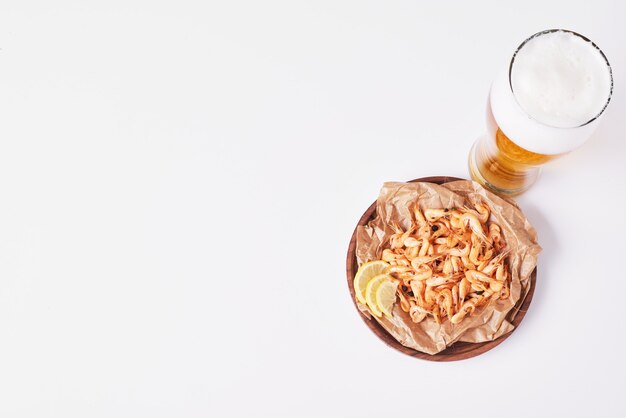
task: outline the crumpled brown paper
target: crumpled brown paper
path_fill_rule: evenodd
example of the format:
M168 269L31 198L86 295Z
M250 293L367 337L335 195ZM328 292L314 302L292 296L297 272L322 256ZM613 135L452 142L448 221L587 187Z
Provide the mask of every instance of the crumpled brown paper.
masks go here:
M488 205L491 211L490 220L500 225L504 237L511 252L508 259L511 270L511 286L509 299L497 301L475 311L473 315L454 326L447 318L441 325L429 316L418 324L412 322L408 314L402 311L398 303L394 306L391 319L385 316L378 318L371 314L367 306L357 302L359 309L368 316L374 318L395 338L403 345L430 354L436 354L457 341L478 343L493 340L513 330L512 321L530 288L530 276L536 265L541 248L537 243L537 234L518 207L512 202L505 200L486 190L477 183L463 180L440 185L424 182L408 183L388 182L383 185L376 206L376 217L365 226L359 226L357 230L356 253L359 266L366 261L381 259L383 249L389 246L388 241L393 232L389 224L394 221L405 229L410 228L412 209L417 199L421 209L432 208L452 208L482 202Z

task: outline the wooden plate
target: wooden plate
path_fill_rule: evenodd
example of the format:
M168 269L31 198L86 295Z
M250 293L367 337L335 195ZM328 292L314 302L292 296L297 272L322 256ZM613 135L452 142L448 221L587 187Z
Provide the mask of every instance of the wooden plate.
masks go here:
M369 319L357 309L353 280L358 268L355 252L356 242L356 227L351 238L348 250L346 271L349 290L354 304L357 311L367 326L384 342L389 346L403 353L416 358L433 361L453 361L467 359L484 353L492 349L501 343L513 332L518 328L527 311L532 299L535 287L537 268L532 273L529 291L512 323L515 327L514 330L492 341L480 343L457 342L439 353L432 355L403 346L392 336L374 319ZM413 180L410 182L430 182L440 184L463 179L453 177L438 176L434 177L426 177ZM359 221L357 227L365 225L376 216L376 200L366 211Z

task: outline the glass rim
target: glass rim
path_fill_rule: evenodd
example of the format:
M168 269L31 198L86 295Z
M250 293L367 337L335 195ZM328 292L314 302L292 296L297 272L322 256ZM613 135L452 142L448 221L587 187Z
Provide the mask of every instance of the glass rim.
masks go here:
M593 41L581 34L571 30L565 29L548 29L536 33L530 36L519 45L512 56L509 66L508 76L509 86L515 100L518 105L529 118L542 125L548 127L560 129L573 129L582 127L589 124L599 118L603 114L609 103L612 97L614 81L613 80L612 68L606 56L603 52ZM609 95L603 107L594 117L582 124L574 126L562 127L564 126L556 126L545 123L538 120L529 114L521 105L517 99L513 87L511 78L515 59L519 51L530 41L540 36L556 32L566 32L577 36L585 41L590 43L600 54L604 60L609 71L610 81Z

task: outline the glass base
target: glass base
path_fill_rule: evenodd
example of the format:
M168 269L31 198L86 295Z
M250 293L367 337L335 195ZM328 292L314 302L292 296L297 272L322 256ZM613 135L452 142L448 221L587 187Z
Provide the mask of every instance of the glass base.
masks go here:
M505 196L516 196L528 190L537 180L541 171L540 167L526 167L513 171L508 167L503 169L503 164L496 159L488 159L483 155L479 155L478 149L481 141L480 139L475 142L470 151L468 161L470 175L472 179L487 189L497 194ZM486 173L481 172L481 167L488 172Z

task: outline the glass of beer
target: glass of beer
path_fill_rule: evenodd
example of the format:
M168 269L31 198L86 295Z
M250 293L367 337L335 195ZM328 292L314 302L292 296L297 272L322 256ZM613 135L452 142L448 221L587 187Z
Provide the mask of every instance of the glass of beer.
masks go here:
M571 151L580 146L591 136L610 100L613 87L612 71L606 56L593 42L578 33L561 29L553 29L540 32L525 40L515 52L508 66L492 83L487 106L487 133L477 140L470 151L469 168L472 178L485 187L499 194L513 196L526 191L537 179L543 164Z

